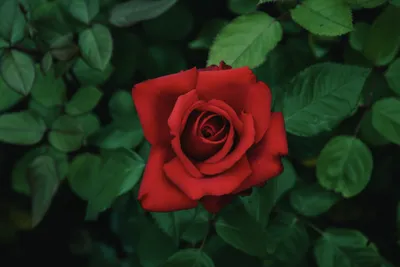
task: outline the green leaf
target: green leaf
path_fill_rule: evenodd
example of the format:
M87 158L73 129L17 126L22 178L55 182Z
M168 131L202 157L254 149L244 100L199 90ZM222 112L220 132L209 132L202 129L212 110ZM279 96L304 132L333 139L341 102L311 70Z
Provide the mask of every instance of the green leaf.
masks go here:
M89 24L99 12L100 11L100 7L99 0L65 0L62 2L66 10L75 18L80 21L84 23Z
M400 144L400 101L396 98L387 98L380 100L373 105L372 110L372 124L375 129L385 138L391 142L396 144Z
M158 45L156 46L150 46L147 51L147 56L144 60L143 70L144 74L147 79L155 78L161 76L178 72L187 69L187 63L185 58L181 51L177 47L169 45Z
M43 120L31 112L27 111L23 111L19 112L7 113L0 116L0 141L12 144L27 145L32 145L38 143L42 139L46 129L46 126Z
M270 213L275 204L280 200L283 195L295 185L297 175L295 170L289 160L282 158L283 168L283 172L279 176L275 177L267 182L263 187L259 188L253 188L251 196L241 197L241 199L245 208L250 215L259 223L264 227L268 224Z
M282 213L273 219L267 229L267 233L268 251L275 258L279 261L285 263L290 263L294 264L288 266L296 266L300 262L307 252L310 246L310 242L308 234L304 224L300 222L296 216L290 213Z
M400 7L400 1L398 0L390 0L390 2L392 5Z
M374 8L383 4L387 2L387 0L348 0L344 1L351 5L358 6L356 7L369 8Z
M212 260L207 254L203 252L199 249L185 249L177 252L169 258L168 259L163 266L164 267L185 267L189 266L204 267L214 267L214 264Z
M385 73L385 77L390 87L396 94L400 95L400 58L397 59L391 63Z
M267 239L266 233L261 225L257 223L254 219L247 214L245 210L240 209L236 209L220 216L215 223L215 229L219 237L220 237L227 243L233 247L246 253L252 256L262 257L266 254L269 243Z
M253 68L262 64L265 60L266 55L275 47L282 38L282 28L279 22L264 12L256 12L254 13L240 16L223 28L216 38L210 49L207 65L217 64L221 61L225 61L229 65L236 67L249 66L247 67Z
M306 0L290 11L292 19L307 30L316 35L333 36L337 36L345 34L353 30L351 8L341 0Z
M27 177L29 167L35 158L42 156L49 156L53 158L56 162L57 174L58 180L62 181L66 175L68 170L68 160L67 155L56 150L49 146L45 145L46 146L40 146L30 150L17 160L16 164L13 166L12 175L12 186L13 190L21 194L29 196L31 195L30 188Z
M96 69L101 70L105 70L111 58L113 47L112 37L110 32L108 28L100 24L96 24L91 27L85 30L79 34L79 46L83 59L91 66Z
M38 66L36 70L35 80L32 89L31 94L33 99L42 105L47 108L57 107L62 105L66 99L66 88L63 81L60 77L56 77L54 71L51 71L44 75Z
M35 77L35 69L34 64L31 58L27 55L21 52L14 50L10 52L5 54L2 59L1 68L1 74L5 82L13 89L17 92L25 96L29 94L31 90Z
M368 24L363 22L359 22L354 25L354 31L350 32L349 37L349 43L351 47L355 50L360 52L363 51L364 46L366 42L371 26Z
M143 28L146 34L153 39L157 40L170 41L177 41L185 39L192 29L193 28L194 20L193 16L188 8L183 5L178 4L167 10L167 11L156 18L142 22Z
M23 96L10 88L0 77L0 112L6 110L10 108L22 100Z
M4 0L0 5L0 15L2 22L0 25L0 37L6 40L10 41L11 44L14 44L22 40L24 37L26 22L24 16L20 10L18 1L12 0Z
M370 179L373 167L373 158L370 150L362 141L354 137L348 136L336 136L327 143L321 152L316 165L316 174L320 185L325 188L340 193L346 198L352 197L360 193L367 185Z
M99 129L101 125L99 118L93 113L88 113L75 117L81 126L85 135L85 140L94 133L99 130Z
M339 195L334 193L331 191L326 190L317 184L308 185L302 186L293 190L290 195L290 201L291 205L296 211L302 215L310 217L315 217L320 215L326 212L336 203L341 199Z
M173 6L178 0L160 0L156 1L138 0L132 0L130 1L118 4L111 10L109 21L112 25L120 27L128 27L133 25L141 21L147 20L155 18L159 16Z
M57 171L56 163L54 159L49 156L44 155L40 156L33 160L28 170L28 180L30 185L30 189L32 200L32 223L34 228L40 222L46 213L49 208L53 198L59 186L60 182Z
M74 116L83 114L88 112L95 108L103 94L100 90L95 87L91 86L87 86L89 87L83 87L78 90L72 97L68 102L65 107L65 112L69 115Z
M53 61L52 54L49 52L47 52L42 59L41 64L41 70L45 73L49 72L51 68L53 65Z
M287 131L293 134L301 136L313 136L325 131L330 131L335 127L343 120L351 115L357 108L364 83L370 71L369 69L347 65L342 65L334 63L321 63L312 66L300 73L288 84L286 94L283 100L283 112L285 120L285 126Z
M115 150L111 150L101 156L87 153L81 154L75 157L70 167L68 175L68 180L72 190L81 198L89 202L95 212L101 212L110 206L116 197L125 193L132 189L133 187L140 179L144 169L144 163L140 157L135 153L124 149L119 149Z
M90 143L104 149L110 149L119 148L123 147L128 149L135 148L141 143L144 137L143 132L137 115L130 117L129 116L116 120L102 128L91 137Z
M58 106L49 108L44 106L38 102L31 98L28 104L29 109L43 119L43 120L48 128L50 128L54 121L61 115L62 111L62 107Z
M199 206L199 207L192 209L178 211L165 213L166 212L152 212L151 215L155 220L157 224L165 233L173 238L178 241L182 239L193 244L202 241L206 236L208 232L209 226L209 217L207 211Z
M360 132L360 139L367 143L368 144L374 146L381 146L390 143L387 139L380 134L374 127L372 123L372 111L368 110L364 115L361 121Z
M63 152L70 152L78 150L81 147L85 134L82 127L76 118L64 115L60 116L52 125L51 130L48 136L48 140L51 145L55 148Z
M103 71L96 69L93 68L87 64L84 60L80 59L78 59L74 65L73 67L73 71L75 75L79 81L82 86L95 86L103 84L111 75L114 70L114 67L110 64L109 63Z
M158 267L162 266L169 257L179 250L171 238L165 234L153 224L147 222L142 228L140 232L138 243L136 249L138 256L140 260L141 266L146 267Z
M388 5L386 9L382 12L379 15L374 21L365 42L363 53L364 53L365 57L372 61L376 66L383 66L389 64L396 56L399 50L400 27L393 27L393 25L400 25L400 7Z
M121 90L118 90L113 94L108 103L108 107L109 111L110 114L113 119L123 118L129 116L131 117L136 115L136 111L133 103L131 94L129 92Z
M320 267L334 267L338 266L345 267L361 266L366 267L380 266L381 260L376 250L372 246L368 245L369 241L363 234L355 230L330 228L326 230L320 238L315 242L314 253L317 264Z
M228 3L228 7L233 13L241 15L243 14L250 13L256 11L259 0L229 0Z
M212 45L213 41L217 35L222 29L224 27L230 22L224 19L216 18L210 20L206 22L205 23L202 28L195 40L194 40L189 43L189 47L192 49L209 49Z

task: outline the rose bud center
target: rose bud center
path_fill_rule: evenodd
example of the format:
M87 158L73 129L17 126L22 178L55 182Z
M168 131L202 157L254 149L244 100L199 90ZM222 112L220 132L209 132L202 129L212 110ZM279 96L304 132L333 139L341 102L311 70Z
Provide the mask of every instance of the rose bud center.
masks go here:
M230 127L230 123L221 115L206 111L199 111L195 110L190 114L181 137L181 141L182 149L188 157L196 161L202 161L212 156L222 148L227 138Z

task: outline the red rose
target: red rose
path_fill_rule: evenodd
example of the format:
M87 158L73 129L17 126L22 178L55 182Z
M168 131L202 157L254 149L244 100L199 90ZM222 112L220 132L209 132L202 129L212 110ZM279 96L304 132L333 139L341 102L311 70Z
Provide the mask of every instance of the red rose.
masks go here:
M267 85L258 81L250 69L246 67L233 69L222 62L219 66L211 66L201 70L193 69L138 83L132 90L133 98L145 136L152 146L140 188L138 198L144 210L163 212L194 208L201 202L205 208L211 212L216 212L231 201L233 196L253 187L262 185L269 179L280 174L283 169L280 157L288 154L288 149L282 113L271 112L271 93Z

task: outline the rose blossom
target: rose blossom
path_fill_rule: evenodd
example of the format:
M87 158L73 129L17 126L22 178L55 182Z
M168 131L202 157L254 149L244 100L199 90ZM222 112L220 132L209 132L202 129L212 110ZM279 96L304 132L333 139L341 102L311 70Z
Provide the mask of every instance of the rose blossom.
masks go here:
M215 65L199 70L195 68L182 72L145 81L134 86L132 94L145 137L152 146L149 157L140 187L138 199L145 210L163 212L194 208L200 202L209 212L217 212L231 201L233 197L255 186L262 186L268 180L282 172L281 157L287 155L288 149L282 113L271 112L271 92L266 84L259 81L248 67L232 68L221 61L220 67Z

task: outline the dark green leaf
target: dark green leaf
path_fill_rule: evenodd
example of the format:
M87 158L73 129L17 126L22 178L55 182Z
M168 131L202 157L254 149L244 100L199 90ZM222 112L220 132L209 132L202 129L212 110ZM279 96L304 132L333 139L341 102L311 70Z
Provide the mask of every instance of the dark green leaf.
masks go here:
M31 99L28 104L29 110L30 110L35 113L40 117L42 118L48 128L51 128L51 126L56 119L61 115L62 111L62 107L58 106L59 107L53 107L49 108L44 106L38 102L33 99Z
M221 215L217 220L215 224L215 228L218 235L227 243L235 248L253 256L263 257L267 252L267 248L269 245L266 234L262 226L255 221L251 216L247 214L245 210L237 209L238 210L233 210L228 213Z
M19 93L23 95L27 95L30 93L35 77L35 69L34 64L31 58L27 55L21 52L14 50L10 52L5 54L2 59L1 66L1 74L5 82L13 89Z
M80 197L85 200L89 201L89 205L93 212L100 212L108 208L117 197L131 190L141 177L144 168L144 164L142 160L136 153L123 149L109 150L101 156L87 153L76 156L72 162L68 176L69 183L73 191Z
M229 65L236 67L249 66L247 67L253 68L260 65L265 61L265 57L278 43L282 38L282 28L278 21L271 17L267 13L261 12L256 12L254 13L240 16L231 22L221 30L210 49L208 58L207 65L218 64L222 61L224 61Z
M325 188L340 193L346 198L352 197L360 193L367 185L371 177L373 166L373 159L370 149L360 140L351 136L336 136L327 143L321 152L318 158L316 168L316 174L320 185Z
M42 59L41 64L41 68L44 73L50 72L49 71L53 64L53 60L52 56L50 52L47 52Z
M306 229L303 223L295 216L289 213L282 213L273 219L267 229L268 253L273 255L279 262L292 263L294 267L300 262L307 252L310 245L309 237Z
M393 25L400 25L400 7L397 7L389 5L375 20L372 25L368 35L366 39L364 49L363 51L365 56L370 60L377 66L381 66L389 64L395 57L399 50L400 27L393 27Z
M311 185L301 186L293 190L290 195L290 201L291 205L296 211L302 215L312 217L318 216L326 212L336 203L341 199L339 195L334 193L331 191L326 190L316 183Z
M0 115L0 141L13 144L26 145L32 145L38 143L42 139L46 129L46 126L43 120L36 115L31 112L27 111L20 111L22 112L17 112Z
M82 127L76 118L64 115L61 115L52 125L51 130L48 136L48 140L51 145L57 149L64 152L70 152L78 150L81 146L84 139L85 134Z
M228 3L228 7L233 13L240 14L240 15L243 14L250 13L256 11L259 0L229 0Z
M354 31L350 32L349 37L349 43L351 47L355 50L360 52L363 51L364 46L366 41L371 27L369 24L362 22L357 22L354 27Z
M35 149L30 150L21 157L17 161L13 168L12 175L12 186L15 191L19 193L24 194L29 196L31 194L29 184L27 178L27 171L29 167L35 158L42 156L50 156L55 160L56 164L57 172L57 176L60 181L64 179L67 173L68 169L68 160L67 155L56 150L51 147L46 145L34 148Z
M75 117L78 121L82 128L85 134L85 139L86 139L91 135L96 132L100 128L101 124L99 118L93 113L88 113Z
M206 210L205 210L199 206L199 207L192 209L166 213L162 212L155 212L151 213L152 216L156 221L159 227L167 234L176 240L178 240L181 238L186 241L194 244L203 240L206 236L208 232L209 226L209 216Z
M106 126L102 128L91 137L90 142L91 143L101 148L106 149L120 148L122 147L130 149L135 148L141 143L144 137L143 133L138 117L134 116L130 117L129 116L117 120Z
M391 143L377 131L374 127L372 123L372 111L368 110L364 115L361 121L360 132L360 139L367 143L368 144L374 146L379 146L389 144L387 143Z
M65 107L65 112L69 115L74 116L83 114L88 112L95 108L103 94L100 90L95 87L91 86L87 87L83 87L78 90L72 97L68 102Z
M373 105L372 110L372 124L377 131L385 138L391 142L396 144L400 144L400 101L396 98L387 98L380 100Z
M63 105L66 99L66 88L62 79L63 78L56 77L54 71L51 71L46 74L42 73L41 69L38 66L36 69L35 81L32 88L31 94L33 99L42 105L47 108L52 108Z
M66 9L72 16L78 20L87 24L89 24L93 19L99 12L100 11L100 7L99 0L64 0L62 3Z
M0 112L6 110L10 108L22 100L23 96L10 88L0 77Z
M300 136L313 136L325 131L330 131L346 118L352 115L355 110L357 109L364 83L370 71L369 69L346 65L342 65L334 63L321 63L312 66L297 75L287 86L288 89L283 101L283 112L285 119L286 130L291 133Z
M245 208L250 215L260 224L265 227L268 223L271 210L274 206L284 194L294 186L296 181L297 175L294 168L290 162L290 161L286 159L282 159L282 161L284 168L282 173L277 177L275 177L268 181L263 187L259 188L253 188L252 195L245 197L241 197Z
M205 23L202 28L195 40L194 40L189 43L189 47L192 49L209 49L211 46L213 41L217 35L222 29L224 27L230 22L224 19L215 18L215 19L210 20Z
M110 61L113 49L113 45L112 38L111 34L108 28L100 24L96 24L91 27L85 30L79 34L79 46L83 59L91 66L99 70L105 70Z
M164 265L162 266L167 267L185 267L189 266L196 267L214 267L214 264L212 260L207 254L203 252L199 249L183 249L185 250L181 250L170 257L168 259Z
M368 8L374 8L387 2L387 0L347 0L344 2L346 2L357 7Z
M0 24L0 37L6 40L10 41L11 44L14 44L23 39L24 37L26 22L24 16L20 10L18 1L12 0L3 0L0 4L0 18L3 20Z
M156 1L138 0L131 0L117 5L112 9L109 20L111 24L120 27L126 27L131 26L141 21L152 19L157 17L168 10L170 8L178 1L176 0L160 0Z
M30 189L32 200L32 223L34 227L40 222L46 213L57 190L59 186L60 182L58 175L55 161L52 157L44 155L45 156L40 156L33 160L29 168L28 173L28 180L30 185Z
M112 118L114 119L123 118L128 116L131 117L136 115L136 111L133 103L131 94L126 91L119 90L113 94L109 102L108 103L109 112Z
M400 95L400 58L398 58L390 64L390 65L386 71L385 74L386 79L391 89L398 95Z
M73 71L75 75L83 87L84 86L96 86L104 83L110 76L114 70L114 67L110 64L107 65L104 71L98 70L93 68L87 64L84 60L80 59L78 59L74 65L73 67Z
M334 267L338 266L345 267L361 266L366 267L373 267L378 266L382 261L377 252L369 243L367 238L361 233L355 230L329 228L323 234L317 241L314 248L314 253L318 267Z

